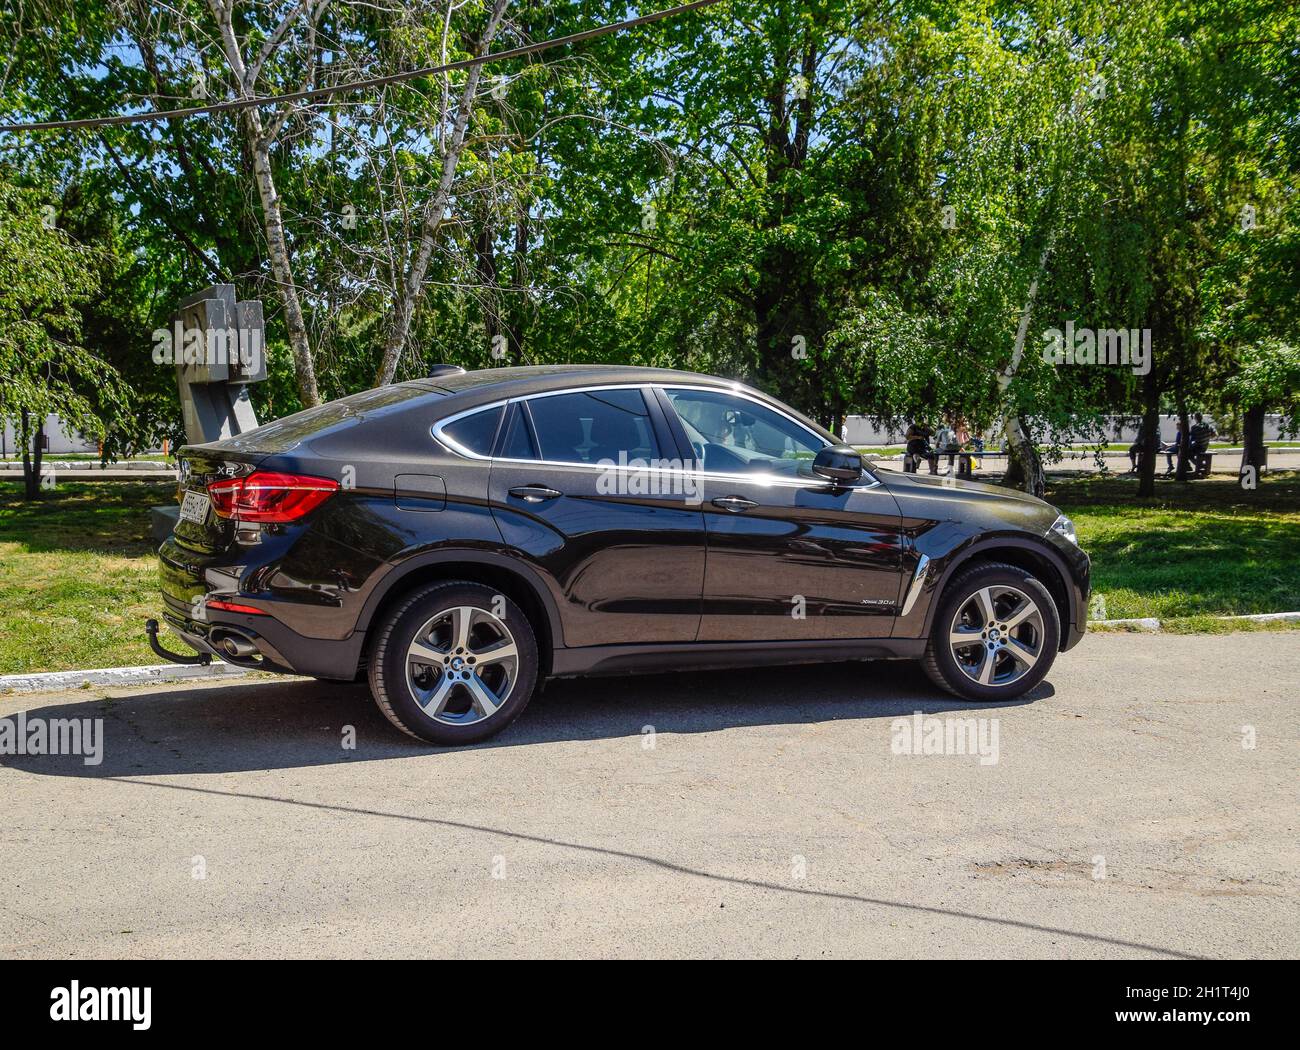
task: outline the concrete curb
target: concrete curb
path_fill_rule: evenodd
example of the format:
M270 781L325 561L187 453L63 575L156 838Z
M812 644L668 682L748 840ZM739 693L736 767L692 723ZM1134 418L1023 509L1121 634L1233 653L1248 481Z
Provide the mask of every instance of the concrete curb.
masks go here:
M42 461L42 473L75 471L111 473L117 471L127 471L176 474L176 467L160 461L122 461L103 468L98 461L62 461L46 459ZM21 462L3 461L0 465L0 472L6 471L20 474L24 471Z
M1156 633L1163 632L1163 621L1156 618L1135 618L1133 619L1121 619L1090 621L1089 626L1114 627L1131 627L1138 631ZM1285 622L1300 622L1300 611L1263 614L1255 614L1236 616L1218 616L1212 618L1222 621Z
M0 693L26 693L75 689L88 686L122 687L196 679L202 680L245 676L250 671L218 661L207 666L170 664L0 676Z
M1156 633L1162 630L1161 620L1154 618L1133 618L1131 619L1122 619L1090 621L1088 626L1113 627L1131 627L1139 631Z

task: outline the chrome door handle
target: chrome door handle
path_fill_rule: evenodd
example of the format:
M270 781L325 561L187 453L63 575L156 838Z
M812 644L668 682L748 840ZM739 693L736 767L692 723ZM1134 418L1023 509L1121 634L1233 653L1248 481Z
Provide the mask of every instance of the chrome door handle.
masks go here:
M713 505L733 513L738 513L752 508L758 505L755 501L736 496L715 498L711 501Z
M541 485L526 485L510 489L509 494L530 503L536 503L555 499L563 495L560 491Z

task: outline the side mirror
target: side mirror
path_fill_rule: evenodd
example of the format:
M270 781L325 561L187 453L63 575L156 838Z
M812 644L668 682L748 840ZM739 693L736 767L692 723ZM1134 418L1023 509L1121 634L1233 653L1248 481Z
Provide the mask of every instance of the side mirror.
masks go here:
M858 480L863 474L863 464L861 454L849 445L843 444L836 444L822 448L813 459L812 470L814 474L840 484L849 484Z

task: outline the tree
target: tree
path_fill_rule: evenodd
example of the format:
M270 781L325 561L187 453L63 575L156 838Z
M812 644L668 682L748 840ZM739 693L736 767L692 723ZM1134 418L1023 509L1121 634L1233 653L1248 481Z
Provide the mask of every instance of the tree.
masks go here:
M179 296L218 278L267 303L270 379L253 392L263 415L420 373L436 359L472 366L581 360L685 366L754 381L837 429L850 411L890 424L958 416L976 431L1001 430L1012 460L1004 482L1042 491L1041 450L1100 432L1104 414L1143 412L1151 422L1142 491L1153 491L1157 413L1224 407L1261 426L1257 399L1288 405L1261 356L1296 345L1296 260L1300 10L1266 0L1138 0L1119 6L1100 0L733 0L728 4L482 68L210 117L9 138L0 154L29 181L51 176L97 211L77 240L118 247L110 310L86 307L83 344L119 364L152 419L175 403L156 369L139 374L123 333L162 325ZM507 5L506 0L188 0L160 7L140 0L21 0L14 45L0 57L0 112L22 119L92 116L328 86L479 55L625 16L624 7L577 0ZM1151 332L1155 359L1151 369L1073 367L1043 358L1044 337L1067 327ZM1258 209L1255 229L1238 229L1243 203Z
M450 131L440 152L440 173L435 193L427 200L420 213L418 238L411 249L393 306L389 330L376 378L376 386L391 383L407 340L414 311L423 296L425 279L433 252L444 223L464 143L466 132L475 104L483 66L475 65L467 71ZM486 54L495 38L509 0L494 0L487 23L479 37L475 51L476 57ZM439 121L447 119L445 109Z
M125 404L124 389L115 371L81 345L81 305L97 291L95 260L58 228L58 210L42 195L0 179L0 374L6 378L0 386L0 420L13 424L22 444L26 498L36 498L40 488L44 425L47 415L57 415L63 423L89 436L102 436L106 425Z
M270 153L286 121L301 107L285 102L268 122L264 120L258 106L250 106L239 111L263 215L262 227L271 266L285 311L285 324L293 355L300 397L305 407L319 404L316 372L285 232L282 204L277 188ZM271 60L288 47L286 41L296 35L299 39L296 65L302 69L299 91L314 86L317 72L317 28L329 0L298 0L267 29L259 25L262 4L242 4L239 21L250 27L242 41L235 27L235 0L207 0L237 99L254 97L260 92L262 75Z

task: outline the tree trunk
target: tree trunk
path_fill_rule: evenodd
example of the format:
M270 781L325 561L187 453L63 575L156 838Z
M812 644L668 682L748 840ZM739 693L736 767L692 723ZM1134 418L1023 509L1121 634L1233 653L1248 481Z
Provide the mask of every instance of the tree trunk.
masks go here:
M1258 491L1258 484L1265 465L1265 455L1264 432L1266 405L1260 404L1246 409L1243 418L1243 450L1241 476L1250 476L1251 482L1255 487L1246 491ZM1248 474L1248 468L1253 468L1253 476Z
M246 111L255 176L263 208L264 228L272 270L284 308L286 329L293 357L299 395L304 408L320 404L313 357L285 237L280 202L273 178L269 156L269 144L262 137L261 122L253 108Z
M515 227L515 241L513 265L513 293L507 305L506 322L509 337L515 353L515 362L528 363L525 346L528 330L529 310L531 299L528 289L529 273L529 262L528 258L530 231L530 217L527 204L523 204L520 208Z
M434 248L445 215L482 69L481 64L468 69L450 142L443 160L442 172L436 192L424 211L419 242L404 275L394 307L393 318L375 381L376 387L392 383L402 354L405 348L414 312L423 292L423 285ZM509 0L495 0L488 22L475 50L476 57L487 53L503 18Z
M1178 453L1175 480L1181 482L1185 482L1189 479L1191 461L1190 450L1190 439L1189 416L1187 411L1185 399L1180 396L1178 400L1178 415L1182 436L1182 440Z
M24 494L27 500L38 498L40 488L41 466L43 454L43 420L32 430L29 412L24 409L22 413L21 434L23 449Z
M1028 436L1009 396L1009 389L1020 363L1041 275L1045 272L1046 261L1054 244L1055 234L1054 230L1049 235L1040 257L1035 275L1030 283L1014 342L1012 357L1006 368L998 376L999 389L1007 404L1002 423L1008 463L1002 484L1009 487L1016 487L1041 499L1045 491L1045 475L1039 454Z
M1153 366L1144 379L1144 439L1140 462L1139 485L1138 496L1143 497L1150 497L1154 495L1154 486L1157 452L1159 445L1159 390L1156 370Z
M786 239L777 237L759 254L754 305L756 327L757 379L763 389L806 411L813 411L815 403L808 395L807 375L801 359L793 355L798 347L804 355L813 355L821 331L805 304L815 297L811 286L815 279L801 252L789 247ZM767 88L768 118L763 134L763 183L768 199L758 232L769 237L779 230L789 215L793 180L805 167L814 118L813 86L818 52L814 31L803 29L803 44L791 44L775 58L773 77ZM795 76L806 76L808 89L790 105L786 95Z
M1003 485L1016 487L1041 499L1046 490L1045 475L1041 459L1035 446L1023 427L1018 414L1010 413L1004 419L1004 439L1008 456L1008 467L1002 481Z
M496 337L502 334L504 327L501 311L499 284L499 273L495 252L495 232L490 219L485 219L474 240L475 270L482 289L484 325L490 351L498 362L507 355L499 350ZM509 338L507 334L505 351L509 350Z
M832 434L843 442L845 436L844 429L844 421L845 417L843 411L838 407L833 407L829 414L829 419L828 428Z
M269 152L283 119L273 122L273 131L267 134L257 106L251 106L241 112L246 147L251 157L263 214L263 229L273 274L284 309L286 330L293 356L299 395L304 408L320 404L314 364L285 236L281 203L273 178ZM261 68L260 62L255 62L251 69L245 62L235 30L232 0L208 0L208 5L221 35L222 47L240 96L246 98L256 96L256 80ZM304 3L293 17L302 17L309 8Z

